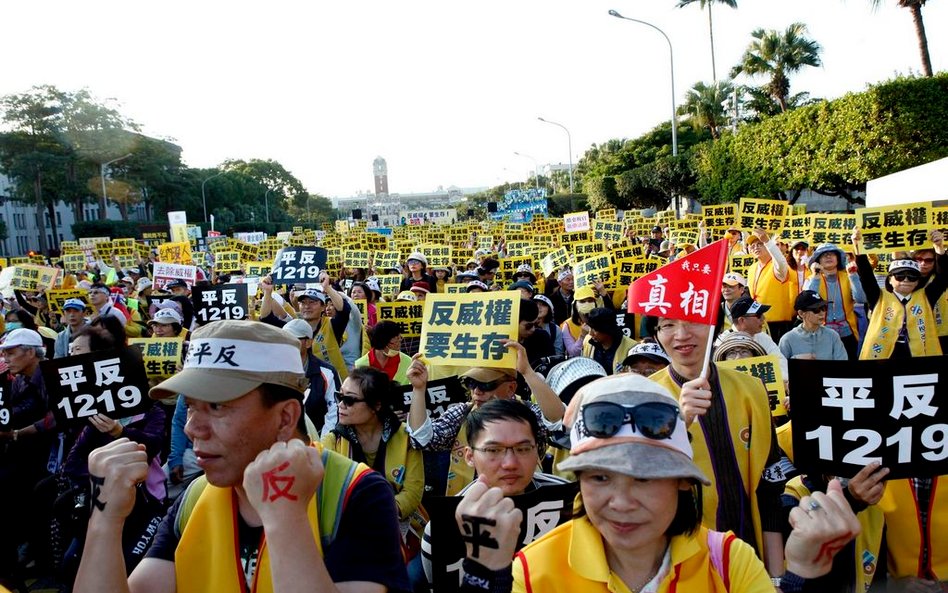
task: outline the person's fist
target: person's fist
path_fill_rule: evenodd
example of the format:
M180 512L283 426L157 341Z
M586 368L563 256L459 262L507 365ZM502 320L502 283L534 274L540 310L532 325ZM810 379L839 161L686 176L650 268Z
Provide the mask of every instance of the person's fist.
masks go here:
M406 375L412 388L424 389L428 381L428 369L422 359L423 355L421 352L412 356L412 362L407 370Z
M830 571L835 554L860 533L860 524L845 498L839 480L832 480L827 487L827 493L815 492L802 498L799 505L791 510L789 520L793 529L785 545L785 554L788 570L807 579L815 578L826 574Z
M92 484L92 498L93 517L97 514L116 520L123 521L132 511L136 497L136 486L145 480L149 466L145 445L122 438L95 450L89 455L88 464L89 473Z
M681 411L681 415L687 427L694 421L699 416L706 414L711 405L712 394L709 383L707 379L699 377L683 384L681 390L679 401Z
M494 571L503 569L510 565L515 552L522 520L522 512L515 507L512 500L504 496L500 487L489 488L481 476L466 492L456 510L455 517L467 550L467 557Z
M308 446L298 439L292 439L286 442L279 441L260 453L244 470L243 485L248 500L260 516L265 525L280 518L298 520L301 515L305 515L307 506L323 478L324 470L318 450Z

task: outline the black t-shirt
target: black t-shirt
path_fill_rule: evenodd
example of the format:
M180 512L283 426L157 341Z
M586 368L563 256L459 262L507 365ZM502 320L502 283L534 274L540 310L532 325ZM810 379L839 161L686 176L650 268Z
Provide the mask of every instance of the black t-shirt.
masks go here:
M382 584L392 592L411 591L399 543L400 533L392 488L383 476L371 471L357 483L347 501L335 540L323 550L325 563L329 574L335 583L351 581L366 581ZM145 556L174 562L175 551L179 541L174 526L183 495L171 507L159 527L152 545ZM238 524L240 559L248 584L252 582L257 563L257 555L264 528L247 526L238 513Z

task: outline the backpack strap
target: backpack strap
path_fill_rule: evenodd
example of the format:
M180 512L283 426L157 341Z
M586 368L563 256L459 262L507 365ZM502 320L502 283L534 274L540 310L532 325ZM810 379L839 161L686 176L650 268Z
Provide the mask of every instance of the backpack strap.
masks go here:
M730 590L729 571L729 564L730 548L731 544L736 537L732 532L720 532L708 529L707 532L707 541L712 564L715 570L721 578L724 584L726 592Z
M181 495L181 500L175 522L174 527L175 536L180 540L182 534L193 511L200 497L208 483L205 475L200 475L189 484Z

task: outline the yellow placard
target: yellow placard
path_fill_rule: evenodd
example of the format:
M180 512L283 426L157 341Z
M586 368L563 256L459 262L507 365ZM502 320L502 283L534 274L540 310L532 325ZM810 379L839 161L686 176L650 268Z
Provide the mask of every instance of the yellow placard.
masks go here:
M62 314L63 311L62 306L66 300L73 298L79 298L85 303L87 308L89 307L88 294L88 290L79 288L71 289L54 289L46 291L47 300L50 311L57 314Z
M577 262L573 267L574 286L577 288L602 282L604 284L609 284L612 277L612 263L610 254L601 254Z
M373 267L378 271L384 271L394 269L400 269L400 253L397 251L384 250L386 251L376 251L373 258Z
M233 250L221 250L216 253L215 256L214 268L216 272L221 273L230 272L243 269L240 252Z
M729 261L728 271L731 272L740 274L746 278L747 278L749 268L756 260L756 256L740 255L733 255L735 256L730 256Z
M553 272L561 269L566 266L570 265L571 260L569 252L565 247L561 247L542 258L540 263L544 277L549 277Z
M792 245L793 244L800 241L811 242L810 237L811 233L812 219L810 215L790 215L786 221L786 225L781 234L780 239Z
M384 302L379 301L376 305L376 311L377 321L390 321L398 324L401 329L401 336L405 338L418 337L422 334L422 319L423 303L406 301ZM431 293L428 298L433 297L437 293Z
M713 241L722 238L727 229L735 225L736 211L736 205L732 204L725 204L721 205L710 205L702 206L702 214L706 229L708 230L708 240Z
M453 365L477 367L516 368L516 351L508 350L500 341L505 339L518 340L520 291L501 291L497 292L462 294L430 294L424 304L424 316L420 349L432 365Z
M530 266L532 271L533 265L533 259L529 256L522 256L520 257L506 257L499 260L501 265L497 272L499 279L505 282L511 282L518 267L525 264Z
M66 272L77 272L85 269L86 263L85 254L81 253L65 253L62 258L64 268Z
M720 368L726 368L738 371L760 379L764 383L767 390L772 416L785 416L787 412L783 403L786 396L784 380L778 359L774 353L769 355L718 362L714 364Z
M399 274L385 274L381 275L375 276L379 284L380 291L382 292L383 296L389 297L393 297L400 292L400 287L403 280L403 276Z
M810 235L812 244L832 243L841 247L852 244L851 238L852 232L856 225L856 214L810 214L812 226Z
M14 275L10 282L10 287L16 289L33 292L54 288L58 283L59 275L61 271L59 268L29 264L19 264L15 266Z
M350 269L365 269L369 268L370 252L366 250L349 250L345 251L344 266Z
M427 268L431 270L437 267L451 267L452 249L449 245L435 244L419 245L418 250L428 259Z
M784 225L786 216L790 213L789 203L785 201L750 198L742 198L740 201L737 216L736 226L748 232L752 231L756 228L762 228L775 237L779 237Z
M646 258L643 256L634 257L617 260L614 269L614 283L617 289L626 289L635 281L647 274L656 270L661 266L661 262L654 258Z
M599 242L616 243L622 240L623 234L623 227L622 223L611 220L604 220L597 217L593 225L593 242Z
M128 342L130 346L141 348L146 373L149 378L166 378L175 374L182 360L184 337L176 337L174 338L130 338Z
M173 263L188 265L192 263L191 248L190 243L186 241L185 242L163 243L158 246L158 256L160 262Z
M270 273L271 267L270 263L252 262L250 263L246 263L244 268L246 276L256 276L261 277Z
M931 248L930 232L936 228L931 203L925 202L875 208L862 208L856 211L856 224L861 230L861 253L889 253L899 251L910 251Z

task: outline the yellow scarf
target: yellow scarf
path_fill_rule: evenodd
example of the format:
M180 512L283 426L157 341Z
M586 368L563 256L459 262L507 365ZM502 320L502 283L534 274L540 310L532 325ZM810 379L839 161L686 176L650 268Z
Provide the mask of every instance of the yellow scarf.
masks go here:
M913 357L922 356L936 356L942 354L937 332L937 327L933 312L924 290L917 290L913 292L908 303L904 306L895 294L887 290L882 290L879 301L873 310L860 355L860 360L888 359L891 355L904 322L907 331L908 345Z
M314 336L312 350L313 354L322 360L332 365L340 376L340 380L345 380L348 376L348 370L340 350L340 346L333 332L331 321L328 317L321 319L318 331L314 332Z

